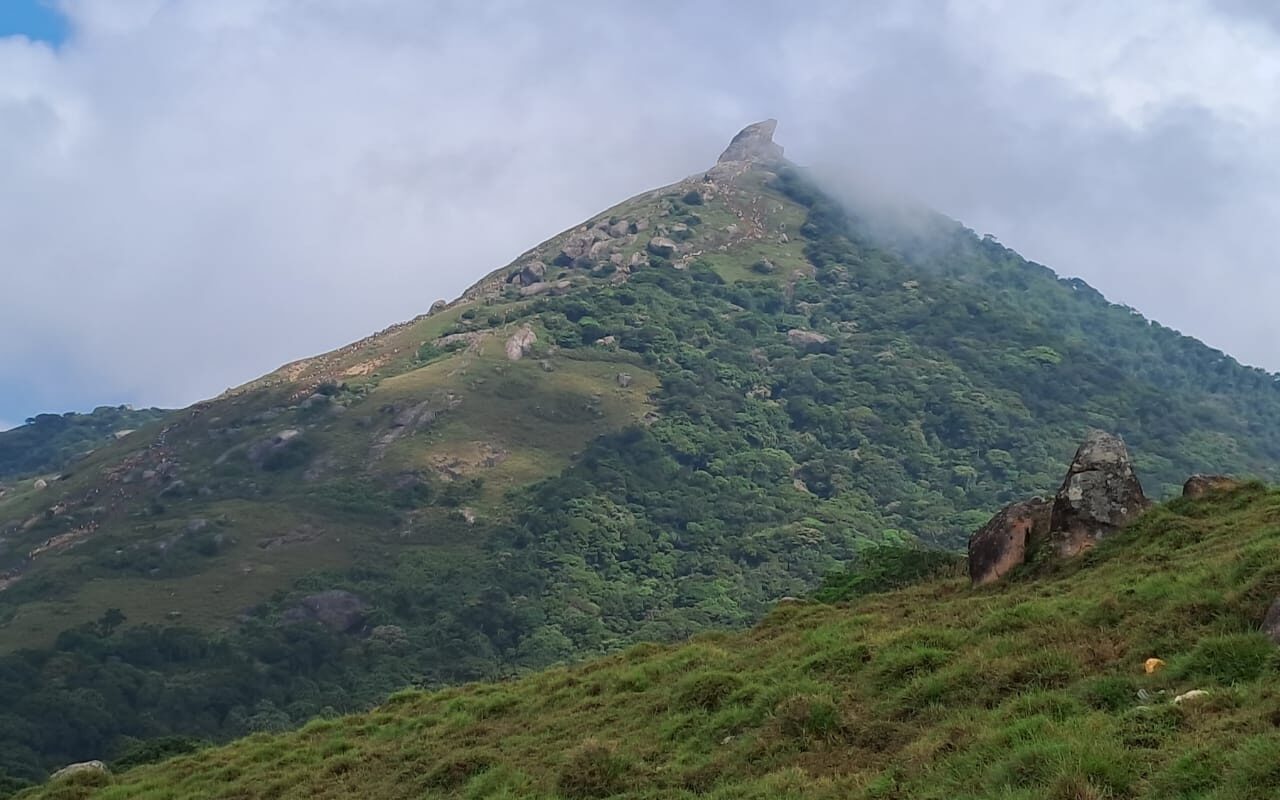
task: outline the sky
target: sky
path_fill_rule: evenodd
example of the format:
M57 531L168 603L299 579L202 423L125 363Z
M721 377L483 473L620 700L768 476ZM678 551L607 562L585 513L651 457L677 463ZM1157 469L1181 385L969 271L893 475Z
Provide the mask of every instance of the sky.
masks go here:
M819 171L835 187L868 187L934 207L1065 275L1082 277L1113 299L1256 366L1280 370L1280 272L1272 266L1280 241L1280 7L1267 0L1122 0L1102 5L1053 0L852 0L605 3L497 0L0 0L0 429L41 411L85 410L104 404L182 406L238 385L293 359L326 351L423 312L548 237L631 195L705 169L742 125L773 116L789 158Z

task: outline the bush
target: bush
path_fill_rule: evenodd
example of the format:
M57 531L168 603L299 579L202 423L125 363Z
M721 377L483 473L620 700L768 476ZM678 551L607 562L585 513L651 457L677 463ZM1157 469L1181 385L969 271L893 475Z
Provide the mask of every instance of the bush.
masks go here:
M588 739L570 753L558 776L556 789L568 798L601 798L621 793L627 789L633 770L630 761L618 753L615 746L592 739Z
M735 674L724 672L703 672L687 677L678 684L674 692L674 700L681 708L698 708L709 711L714 711L720 708L726 699L742 687L742 680Z
M1189 654L1177 662L1173 671L1178 677L1214 681L1225 684L1254 680L1272 669L1276 659L1276 647L1261 633L1248 633L1205 638L1199 642Z
M702 195L696 190L691 190L681 198L682 202L687 205L697 206L702 205L704 201Z

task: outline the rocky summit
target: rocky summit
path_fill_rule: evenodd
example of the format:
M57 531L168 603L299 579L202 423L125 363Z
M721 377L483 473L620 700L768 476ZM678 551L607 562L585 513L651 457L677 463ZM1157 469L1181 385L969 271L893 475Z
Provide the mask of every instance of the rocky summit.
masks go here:
M42 420L1 435L0 543L0 788L21 788L68 764L101 761L111 770L59 779L111 797L443 796L572 797L790 797L801 773L829 787L827 796L1126 797L1157 769L1049 776L1047 765L1096 765L1094 750L1059 750L1062 719L1079 717L1136 753L1229 726L1270 734L1261 697L1224 695L1222 721L1201 719L1194 704L1136 712L1137 691L1225 691L1233 679L1262 680L1274 646L1247 636L1277 595L1266 550L1218 565L1234 588L1165 584L1121 565L1121 548L1163 564L1154 548L1184 546L1177 558L1229 559L1180 531L1225 536L1213 514L1263 530L1271 497L1249 481L1185 484L1190 474L1280 477L1280 399L1274 377L1155 323L933 211L881 214L856 186L837 186L859 210L849 214L818 175L785 160L770 119L735 135L717 163L600 210L484 273L457 299L422 298L424 313L331 352L304 358L184 410ZM200 748L247 734L285 730L314 721L293 739L225 751ZM912 769L942 762L962 788L921 794ZM1027 587L1111 559L1095 585ZM352 719L408 685L445 690ZM1163 683L1134 684L1138 657L1167 659ZM172 771L138 765L197 750ZM967 541L975 590L959 575ZM613 659L565 672L556 665L599 657Z

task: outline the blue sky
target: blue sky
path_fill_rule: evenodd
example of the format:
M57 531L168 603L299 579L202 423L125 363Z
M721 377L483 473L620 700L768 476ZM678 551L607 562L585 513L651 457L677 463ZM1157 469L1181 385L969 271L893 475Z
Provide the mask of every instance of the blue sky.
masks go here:
M35 40L48 42L56 45L64 41L68 33L67 21L56 9L53 0L1 0L0 5L0 37L19 35Z
M828 178L830 189L876 190L936 208L1063 274L1083 278L1112 299L1256 365L1279 370L1280 220L1280 17L1275 0L1168 0L1158 3L1080 3L1075 0L751 0L652 0L646 3L502 0L0 0L0 426L32 415L120 404L178 407L212 396L293 360L338 347L425 311L545 239L632 195L704 170L743 124L774 116L788 156Z

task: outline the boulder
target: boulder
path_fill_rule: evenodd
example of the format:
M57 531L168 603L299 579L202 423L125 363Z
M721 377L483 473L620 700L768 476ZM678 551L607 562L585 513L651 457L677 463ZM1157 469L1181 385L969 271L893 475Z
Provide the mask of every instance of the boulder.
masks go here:
M624 372L619 372L616 376L616 382L619 387L624 388L629 388L633 382L633 378L631 374Z
M1237 479L1228 476L1196 474L1192 476L1184 483L1182 495L1186 497L1199 497L1209 493L1224 492L1239 488L1243 483Z
M507 358L511 361L518 361L531 352L533 346L537 341L536 333L526 324L508 339L505 348Z
M433 302L429 309L429 314L438 313L448 308L448 301L441 299Z
M636 251L638 252L633 253L629 261L629 266L633 268L642 266L648 263L648 260L642 252Z
M1133 520L1152 504L1146 497L1135 473L1125 444L1119 436L1094 429L1077 451L1064 482L1055 496L1050 524L1050 539L1059 557L1071 557L1091 548L1099 541Z
M262 440L249 447L247 454L249 460L257 466L261 466L272 456L290 447L300 440L301 431L294 429L287 429L279 432L270 438ZM145 471L143 477L147 478Z
M527 286L540 282L544 279L546 272L546 267L543 262L534 260L528 263L511 275L508 282L513 282L517 283L521 286Z
M631 227L631 223L626 220L620 220L609 227L608 231L612 237L622 237L629 234Z
M44 478L39 478L34 481L32 485L36 491L42 491L48 487L48 483Z
M1029 544L1048 536L1052 504L1043 498L1038 497L1008 505L971 536L968 545L968 570L973 585L984 585L998 580L1025 561Z
M773 142L772 137L776 129L777 119L768 119L747 126L736 135L719 158L718 163L730 162L757 161L769 162L781 160L784 152L782 147Z
M1278 597L1272 603L1268 609L1262 623L1262 633L1266 635L1273 643L1280 644L1280 597Z
M367 607L364 601L353 593L343 590L328 590L302 598L298 605L287 610L282 617L287 622L294 623L313 620L336 632L343 633L352 631L363 624Z
M93 760L75 763L62 767L50 775L50 781L56 781L73 776L89 773L89 774L108 775L110 771L105 763L99 760Z
M669 258L676 253L677 247L676 243L667 237L655 236L648 242L646 248L651 254L665 258Z
M794 345L806 347L824 344L829 341L829 337L817 332L798 329L792 329L787 332L788 343Z

